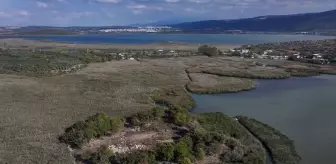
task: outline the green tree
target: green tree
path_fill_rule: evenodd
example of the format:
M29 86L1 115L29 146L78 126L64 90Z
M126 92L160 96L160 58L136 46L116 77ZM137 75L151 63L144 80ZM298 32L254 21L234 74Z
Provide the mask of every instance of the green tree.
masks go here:
M190 151L189 146L187 143L182 141L183 142L179 142L176 144L175 151L175 155L177 159L183 158L184 157L188 157L190 155Z
M191 160L187 157L183 157L182 159L181 157L178 161L178 164L192 164Z
M201 148L197 148L195 151L195 156L197 160L203 160L205 156L205 153L203 149Z
M111 118L110 121L110 131L115 132L116 132L123 127L124 123L124 120L122 118L118 117L113 117L115 118Z
M103 148L102 146L98 152L92 154L89 160L89 163L94 164L109 164L109 158L113 155L112 151L111 151L105 146L103 146Z
M174 145L170 143L165 143L167 144L162 144L158 146L157 151L156 150L157 157L156 157L158 161L173 161L174 159L174 157L175 145Z

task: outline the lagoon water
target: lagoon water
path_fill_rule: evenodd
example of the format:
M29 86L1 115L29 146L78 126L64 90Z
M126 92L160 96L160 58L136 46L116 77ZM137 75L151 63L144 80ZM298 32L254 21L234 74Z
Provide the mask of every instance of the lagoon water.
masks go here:
M17 38L21 38L37 40L47 40L59 42L82 43L100 43L123 44L141 44L162 43L173 42L195 44L227 44L232 45L251 44L255 44L277 42L308 40L335 39L336 37L332 36L306 35L290 35L250 34L191 34L108 34L106 35L87 35L65 36L14 36Z
M222 112L231 116L242 115L249 116L272 126L286 134L295 141L296 147L302 158L302 164L336 164L336 131L335 127L336 123L336 76L323 75L322 76L303 78L294 78L282 80L260 80L256 90L230 94L198 95L194 94L193 97L198 105L193 112Z

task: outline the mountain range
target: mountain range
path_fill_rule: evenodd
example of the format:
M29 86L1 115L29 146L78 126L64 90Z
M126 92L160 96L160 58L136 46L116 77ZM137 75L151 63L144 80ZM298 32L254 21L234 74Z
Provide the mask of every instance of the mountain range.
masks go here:
M208 20L182 23L170 25L175 28L178 28L186 32L221 32L225 31L236 30L256 32L299 32L306 31L310 32L315 31L319 32L332 31L336 32L336 10L327 11L316 13L297 14L291 15L276 15L262 16L251 18L240 19L232 20Z
M256 32L265 33L305 33L317 33L327 35L336 35L336 10L332 10L323 12L288 15L272 15L249 18L229 20L207 20L188 22L183 22L192 19L167 20L146 24L137 24L125 26L112 26L90 27L76 27L78 26L68 27L35 26L8 28L10 27L0 27L0 35L76 35L82 33L99 33L99 30L104 29L111 29L122 28L124 29L142 26L169 26L183 33L252 33Z

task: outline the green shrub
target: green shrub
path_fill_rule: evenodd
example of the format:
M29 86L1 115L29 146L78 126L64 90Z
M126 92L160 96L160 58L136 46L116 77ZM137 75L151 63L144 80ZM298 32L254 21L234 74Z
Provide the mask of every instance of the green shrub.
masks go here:
M157 147L156 154L157 155L156 158L158 161L173 161L174 159L175 145L170 143L165 143L167 144L162 144Z
M93 130L96 131L96 136L93 137L99 137L106 134L110 129L111 131L111 126L110 119L106 114L102 113L99 113L95 115L88 118L86 122L88 126L88 128Z
M119 159L120 161L114 163L127 164L156 164L155 155L155 153L150 151L139 151L137 152L126 154L120 159Z
M72 126L66 129L64 134L60 137L60 141L68 144L72 146L73 147L78 147L88 140L91 135L85 133L87 132L82 129L86 129L86 124L84 121L80 121L78 122L77 122ZM92 134L92 138L93 136L95 134Z
M203 137L203 139L206 145L209 145L213 143L223 143L224 139L224 136L216 132L208 132L210 133L206 133Z
M216 47L207 45L203 45L199 47L198 50L199 53L204 55L211 56L215 56L221 54L222 54Z
M191 151L193 147L194 143L193 144L193 139L188 135L187 135L183 136L183 137L179 139L179 144L181 142L185 143L188 147L189 151Z
M148 111L142 112L137 113L129 117L128 118L130 125L135 126L141 126L146 123L151 121L158 120L158 121L162 119L165 115L166 108L162 107L155 107Z
M183 157L182 159L181 157L178 161L178 164L192 164L191 160L187 157Z
M188 143L183 141L179 141L176 145L175 150L175 157L178 159L185 157L189 157L191 155L190 148L189 144Z
M172 108L171 109L171 115L173 123L177 124L178 125L184 125L190 122L191 120L190 114L189 114L187 110L179 107L174 107Z
M162 119L165 115L166 109L165 107L154 107L154 109L153 107L151 111L153 116L153 117L158 120Z
M227 152L223 154L221 154L220 159L222 162L227 163L241 163L243 160L244 153L242 151L238 150L235 149L235 150Z
M210 132L216 132L220 134L231 136L235 138L239 138L243 137L244 134L246 134L245 129L241 127L241 125L235 121L235 120L228 116L222 113L202 113L198 118L198 120L202 127L206 130Z
M94 164L109 164L110 162L109 163L109 159L113 154L113 152L108 149L108 148L104 146L105 147L100 148L100 150L98 152L91 154L90 158L87 162L87 163Z
M201 148L196 148L195 152L195 156L197 160L203 160L205 156L205 153L203 149Z
M205 151L207 155L211 155L218 154L222 151L223 147L219 144L217 143L213 143L205 147Z
M119 118L120 117L111 118L106 115L107 114L101 113L99 113L95 115L90 117L85 121L80 121L76 123L70 127L66 129L64 134L60 137L60 141L68 144L73 147L79 147L84 143L89 141L90 139L99 137L105 135L110 132L116 132L121 128L122 128L124 123L123 119Z
M116 132L120 129L123 128L124 124L124 119L119 117L113 117L115 118L110 118L110 131L112 132Z

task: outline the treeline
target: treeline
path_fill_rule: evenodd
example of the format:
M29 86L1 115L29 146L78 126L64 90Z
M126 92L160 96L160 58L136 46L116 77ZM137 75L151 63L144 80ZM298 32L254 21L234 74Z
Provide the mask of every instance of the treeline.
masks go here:
M91 51L77 50L73 52L69 51L40 51L18 50L4 49L0 49L0 73L10 73L27 75L32 76L47 76L57 74L67 73L75 71L84 67L86 64L96 62L102 62L114 60L118 60L118 56L114 56L110 54L100 53Z

